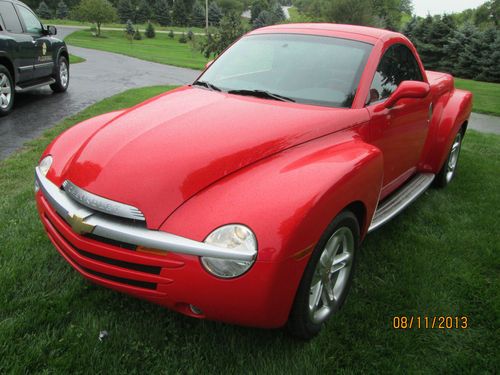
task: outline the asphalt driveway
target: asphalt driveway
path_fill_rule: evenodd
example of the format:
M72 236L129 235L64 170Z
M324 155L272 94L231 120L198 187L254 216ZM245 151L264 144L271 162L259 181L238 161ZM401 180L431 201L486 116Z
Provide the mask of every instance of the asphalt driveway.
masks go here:
M150 62L112 53L69 46L70 53L85 58L86 62L71 66L71 79L68 91L63 94L55 94L48 88L43 88L16 96L15 108L11 115L0 119L0 160L5 158L28 141L38 136L46 129L57 123L66 117L77 113L86 107L105 98L131 88L155 85L180 85L192 82L200 72L194 70L181 68ZM500 117L489 116L473 113L468 128L490 133L500 134ZM67 27L58 27L58 37L63 38L79 28Z
M200 72L195 70L174 67L101 51L68 46L70 53L84 58L88 61L70 66L71 77L68 91L63 94L54 94L48 87L17 95L14 110L9 116L0 119L0 160L5 158L28 141L38 136L46 129L57 123L66 117L77 113L86 107L105 98L131 88L156 85L180 85L192 82ZM58 30L58 37L63 38L77 28L61 27Z

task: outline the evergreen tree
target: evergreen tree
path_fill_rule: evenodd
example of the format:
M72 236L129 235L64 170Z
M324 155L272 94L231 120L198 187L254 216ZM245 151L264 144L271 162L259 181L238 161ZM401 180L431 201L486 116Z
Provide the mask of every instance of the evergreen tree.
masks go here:
M155 20L162 26L166 26L170 24L171 22L170 11L170 7L167 1L168 0L160 0L156 2L155 11Z
M252 24L253 28L255 29L267 26L272 25L276 22L274 22L274 17L273 13L269 12L270 11L263 10L259 15L254 21Z
M168 36L170 39L174 39L175 35L173 31L174 30L170 30L168 34Z
M483 48L479 62L481 66L481 72L474 78L478 80L500 83L500 32L497 28L491 27L482 32L481 44Z
M117 9L118 15L122 23L127 23L128 19L132 22L135 18L135 9L131 1L132 0L120 0L118 4Z
M286 18L285 14L279 2L275 1L271 8L271 12L273 15L274 23L278 23L283 22Z
M48 19L52 18L52 13L50 9L46 3L44 2L46 1L41 1L38 8L37 8L36 12L39 17L43 19Z
M212 2L209 5L208 12L209 24L212 26L218 26L223 16L221 8L218 6L216 2Z
M69 11L69 10L66 4L63 0L60 0L57 6L56 13L56 17L59 19L64 19L68 17Z
M129 39L130 43L133 40L135 32L134 26L132 20L128 19L125 26L125 35L127 39Z
M481 38L481 34L476 27L470 24L464 25L463 33L465 36L465 42L460 51L456 68L456 74L460 76L460 77L473 79L481 73L482 69L480 65L477 62L481 55L482 49Z
M136 9L136 13L135 22L138 23L145 23L145 22L150 20L152 15L152 10L146 0L141 0L143 1L140 1Z
M205 57L209 58L210 56L219 54L238 38L245 33L245 29L242 23L240 13L232 12L222 18L219 26L214 33L209 33L202 44L200 45L200 49Z
M172 23L178 26L187 26L189 23L192 10L195 1L189 0L176 0L173 5L172 14Z
M142 40L142 36L138 27L137 27L134 33L133 39L136 40Z
M191 16L191 25L194 26L200 27L204 27L206 22L205 17L205 7L198 1L196 1L193 7L192 13Z
M150 22L148 22L145 32L145 36L148 38L154 38L156 34L155 31L155 29L152 23Z

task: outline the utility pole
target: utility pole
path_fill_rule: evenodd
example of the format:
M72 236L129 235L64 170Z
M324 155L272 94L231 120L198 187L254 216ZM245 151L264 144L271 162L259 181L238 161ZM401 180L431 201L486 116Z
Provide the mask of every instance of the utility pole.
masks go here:
M206 32L208 36L209 21L208 18L208 0L204 1L206 2L205 19L206 17Z

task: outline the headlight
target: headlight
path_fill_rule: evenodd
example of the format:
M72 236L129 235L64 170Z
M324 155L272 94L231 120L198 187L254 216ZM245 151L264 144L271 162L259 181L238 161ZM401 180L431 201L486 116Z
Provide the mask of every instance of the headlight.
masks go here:
M235 225L227 225L219 228L214 231L206 238L205 243L221 247L233 249L240 248L257 251L257 242L254 233L246 226L234 224ZM241 275L247 271L253 264L255 260L249 261L232 260L207 257L201 257L201 261L206 270L210 273L218 277L225 278L233 278Z
M38 166L41 172L44 176L46 176L52 164L53 160L52 156L49 155L44 158L41 161ZM39 188L38 183L35 179L35 193L38 192Z
M46 176L52 164L53 160L52 156L50 154L43 159L41 161L39 164L39 168L41 172L44 176Z

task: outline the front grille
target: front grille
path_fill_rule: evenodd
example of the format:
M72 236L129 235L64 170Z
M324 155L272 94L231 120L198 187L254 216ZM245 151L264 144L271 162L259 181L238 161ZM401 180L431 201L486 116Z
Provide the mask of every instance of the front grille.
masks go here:
M84 236L88 238L92 239L96 241L119 247L124 249L131 250L135 251L137 248L137 246L129 243L124 242L106 238L105 238L91 233L89 234L85 234Z
M156 283L142 281L129 279L106 274L89 269L85 267L80 266L83 270L98 277L117 282L142 288L148 289L155 290L157 285Z
M46 213L44 216L47 221L54 230L74 252L88 259L109 265L116 266L121 268L140 272L153 275L159 275L161 272L161 267L129 262L111 258L86 251L76 247L65 237ZM59 248L76 263L84 271L101 278L124 284L146 289L155 290L157 286L157 283L131 279L112 275L90 269L78 263L74 256L71 256L68 251L61 247Z

